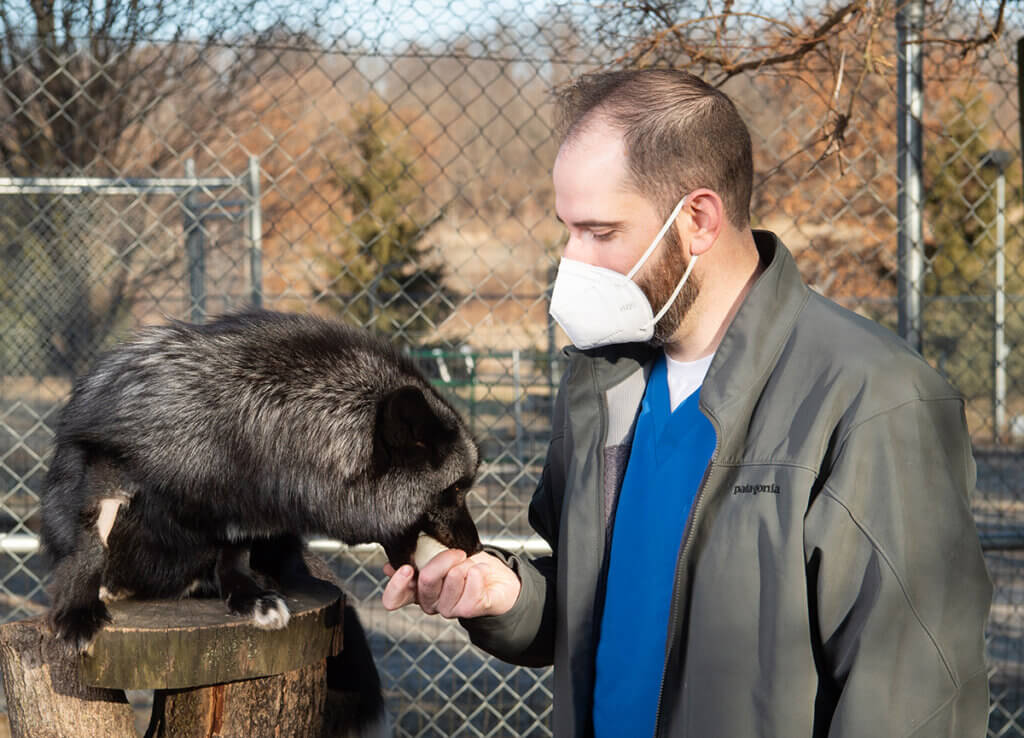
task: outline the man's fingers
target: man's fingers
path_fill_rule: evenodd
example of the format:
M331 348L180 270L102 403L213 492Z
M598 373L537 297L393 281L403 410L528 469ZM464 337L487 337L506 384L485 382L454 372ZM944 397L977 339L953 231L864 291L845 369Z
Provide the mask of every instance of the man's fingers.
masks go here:
M441 593L436 605L437 612L448 619L456 616L452 614L462 598L467 569L473 566L472 562L466 560L449 570L445 577Z
M409 565L403 565L396 571L386 564L383 571L391 577L382 595L382 604L390 611L414 602L427 614L440 614L446 618L467 617L504 613L511 608L519 594L521 585L517 576L505 563L484 552L468 558L462 550L450 549L437 554L418 573Z
M457 549L448 549L436 555L419 573L417 579L417 598L422 609L429 614L434 614L438 612L437 604L440 599L446 576L452 568L466 560L466 553Z
M490 604L486 584L485 565L474 564L466 571L460 599L453 611L451 617L475 617L487 614Z
M408 565L403 565L397 571L393 571L382 595L382 603L387 610L396 610L415 601L416 595L414 579L415 573L414 568ZM385 568L385 573L391 568L388 564Z

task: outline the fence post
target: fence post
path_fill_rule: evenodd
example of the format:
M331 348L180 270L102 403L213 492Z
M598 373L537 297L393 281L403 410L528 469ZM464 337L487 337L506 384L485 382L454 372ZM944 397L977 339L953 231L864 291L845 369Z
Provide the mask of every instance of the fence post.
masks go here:
M1005 338L1005 285L1006 281L1005 268L1005 188L1006 170L1014 157L1009 151L997 149L986 152L980 163L983 169L995 169L997 174L996 185L996 202L995 273L993 295L994 338L993 349L993 435L995 442L999 444L1006 428L1006 397L1007 387L1006 364L1008 357L1008 349Z
M520 359L520 350L516 347L512 353L513 365L514 387L514 412L515 434L515 447L516 459L521 465L525 465L522 443L522 430L523 426L522 415L521 388Z
M997 183L997 225L995 311L994 354L995 374L994 381L995 399L995 439L998 444L1006 427L1006 398L1007 388L1006 365L1008 353L1005 335L1005 165L999 167Z
M186 190L183 200L184 208L184 223L186 254L190 289L190 311L192 323L204 323L206 311L205 272L205 257L201 219L198 209L198 188L193 186ZM185 167L186 177L195 181L196 176L194 160L190 158L186 162Z
M460 350L464 355L469 381L469 401L470 431L471 435L475 434L475 420L476 402L475 398L476 392L476 373L475 360L472 351L468 345L461 345Z
M260 176L259 161L256 156L250 156L249 163L247 187L250 200L248 215L248 234L250 241L250 300L253 307L262 307L262 217L260 193Z
M922 351L922 297L924 262L923 233L923 156L922 138L923 80L920 36L924 12L922 0L909 0L900 6L897 16L899 77L898 92L898 172L899 186L898 209L899 226L898 239L899 276L898 299L899 305L898 324L899 333L918 353Z

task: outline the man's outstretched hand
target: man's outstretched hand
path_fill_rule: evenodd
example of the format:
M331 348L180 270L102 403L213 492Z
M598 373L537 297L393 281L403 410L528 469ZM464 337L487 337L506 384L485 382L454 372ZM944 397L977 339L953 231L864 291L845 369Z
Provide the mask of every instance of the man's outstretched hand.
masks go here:
M384 572L390 579L381 597L385 609L394 610L416 602L426 614L439 614L446 618L471 617L502 614L510 610L518 597L521 587L520 579L503 561L485 552L468 557L465 552L455 549L446 549L435 556L417 574L412 565L404 564L396 572L388 563L384 568Z

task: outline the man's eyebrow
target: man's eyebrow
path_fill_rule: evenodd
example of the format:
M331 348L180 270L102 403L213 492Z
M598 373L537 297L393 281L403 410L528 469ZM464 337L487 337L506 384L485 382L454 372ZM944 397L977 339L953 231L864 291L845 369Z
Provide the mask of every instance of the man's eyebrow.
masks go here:
M620 229L625 225L624 221L581 220L583 221L575 221L571 224L575 227L592 229L595 228L611 228ZM556 214L556 219L564 225L566 225L562 218Z

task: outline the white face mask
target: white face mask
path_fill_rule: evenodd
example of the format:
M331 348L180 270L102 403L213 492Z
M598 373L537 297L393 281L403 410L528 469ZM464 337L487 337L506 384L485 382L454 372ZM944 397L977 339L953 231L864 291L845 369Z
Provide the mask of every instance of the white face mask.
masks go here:
M627 274L562 257L555 281L549 311L576 347L585 349L612 344L647 341L653 337L654 327L673 303L689 277L697 259L696 255L691 256L688 266L671 296L655 316L645 294L632 279L661 241L675 220L687 200L688 195L681 199L651 244Z

